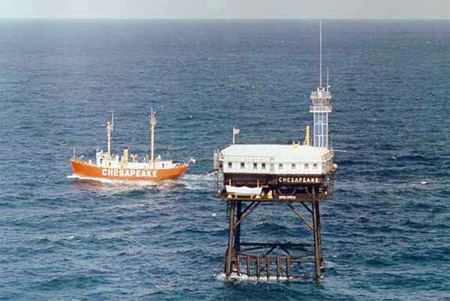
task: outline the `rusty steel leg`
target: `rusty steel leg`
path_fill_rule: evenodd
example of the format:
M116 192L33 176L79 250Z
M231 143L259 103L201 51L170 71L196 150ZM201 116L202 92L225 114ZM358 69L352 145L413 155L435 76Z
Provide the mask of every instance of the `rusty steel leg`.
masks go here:
M287 279L290 279L291 275L291 255L288 255L286 259L286 273Z
M321 275L323 275L324 269L323 255L322 248L321 228L321 224L320 207L320 202L317 202L317 223L318 229L317 233L318 237L318 244L320 252L320 256L319 260L320 264Z
M260 257L258 256L256 256L256 276L259 281L260 278Z
M315 274L317 280L321 279L322 273L322 258L320 240L320 234L319 203L317 199L313 197L312 204L312 212L313 222L314 248L314 252Z
M240 276L241 274L241 256L239 255L234 256L236 257L236 261L237 275Z
M240 251L240 245L241 223L234 227L236 228L234 234L235 232L234 243L234 248L236 251ZM242 213L242 202L240 201L236 201L236 217L235 221L239 221L241 219Z
M278 256L276 256L276 265L277 275L277 279L280 279L281 273L280 261L280 257Z
M225 271L225 276L228 278L231 274L233 265L232 264L233 257L234 253L234 229L235 217L234 213L235 211L236 201L232 200L231 200L228 208L229 208L228 216L229 218L229 224L228 243L228 247L226 256Z

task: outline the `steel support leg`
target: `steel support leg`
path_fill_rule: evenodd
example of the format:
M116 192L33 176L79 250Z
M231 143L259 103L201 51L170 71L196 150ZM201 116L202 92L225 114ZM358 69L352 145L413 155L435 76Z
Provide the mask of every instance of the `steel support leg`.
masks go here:
M320 219L319 202L318 200L314 198L312 202L312 212L313 222L314 244L314 255L315 269L315 273L316 279L320 279L322 275L322 260L323 262L322 255L321 245L320 224Z
M241 223L240 223L236 225L236 222L234 223L235 227L235 231L234 246L235 251L240 251L240 241L241 227ZM238 221L241 219L242 213L242 202L240 201L235 201L236 203L236 217L235 221Z
M232 200L229 203L228 210L229 210L228 214L229 220L228 243L228 247L226 256L225 271L225 276L228 277L231 275L232 269L232 262L234 251L234 238L235 240L234 233L235 213L236 201Z

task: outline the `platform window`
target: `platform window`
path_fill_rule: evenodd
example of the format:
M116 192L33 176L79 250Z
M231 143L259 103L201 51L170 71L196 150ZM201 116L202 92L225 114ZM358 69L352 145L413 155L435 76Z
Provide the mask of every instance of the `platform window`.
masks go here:
M296 164L294 162L292 165L291 163L291 168L294 169L296 168Z
M305 163L304 168L307 169L309 168L309 164L307 163Z
M256 170L257 168L257 163L253 163L253 169Z
M245 163L243 162L240 163L240 168L243 169L245 168Z
M232 167L232 162L228 162L228 168L231 169Z
M279 169L283 169L283 164L281 162L278 166Z
M314 163L313 166L313 168L317 169L318 168L318 164L316 163Z
M261 166L261 167L264 171L266 168L266 163L262 163Z

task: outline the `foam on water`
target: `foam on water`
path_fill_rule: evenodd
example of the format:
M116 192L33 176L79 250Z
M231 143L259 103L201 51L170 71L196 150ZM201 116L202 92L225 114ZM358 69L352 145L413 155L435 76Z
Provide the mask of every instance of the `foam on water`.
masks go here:
M97 182L110 184L124 186L138 186L136 187L153 186L160 185L161 183L160 182L148 181L130 181L114 179L101 178L91 177L81 176L73 174L66 177L69 179L74 179L90 181L95 181Z
M235 282L264 282L277 282L282 281L280 282L287 281L292 282L306 280L304 279L296 279L288 278L284 276L276 277L278 276L273 276L265 277L263 276L258 279L256 276L238 275L237 273L233 273L227 278L226 279L225 273L219 273L216 277L216 279L220 281Z

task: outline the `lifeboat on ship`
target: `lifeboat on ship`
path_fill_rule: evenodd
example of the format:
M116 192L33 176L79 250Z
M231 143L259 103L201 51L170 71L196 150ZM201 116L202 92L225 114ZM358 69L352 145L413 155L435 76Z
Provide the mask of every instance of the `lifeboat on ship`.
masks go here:
M107 135L107 151L97 151L95 161L76 158L75 154L70 161L72 166L73 176L75 178L94 180L124 181L139 182L157 182L172 179L176 179L186 171L193 159L185 163L181 163L170 160L162 160L160 156L155 158L154 153L154 143L155 129L157 122L156 113L152 108L150 116L150 135L151 137L150 154L139 160L137 155L129 153L128 147L124 148L121 156L111 153L111 136L114 126L114 115L110 122L109 120L106 127Z

